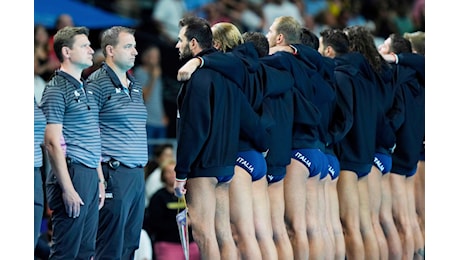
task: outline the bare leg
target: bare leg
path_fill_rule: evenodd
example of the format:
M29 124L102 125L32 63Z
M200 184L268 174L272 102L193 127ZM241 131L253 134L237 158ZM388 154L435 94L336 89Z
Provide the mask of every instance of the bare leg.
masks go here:
M230 222L229 195L229 183L218 183L216 190L216 202L215 223L216 235L220 251L221 257L216 259L228 260L234 260L238 259L238 255L239 253L233 238L232 233ZM210 225L203 220L198 220L203 222L203 225Z
M371 213L369 201L369 189L368 176L358 179L359 197L360 223L361 228L361 232L364 244L365 249L366 259L380 259L379 252L379 247L376 235L375 234L371 219Z
M237 246L241 256L241 259L263 259L256 239L254 222L252 221L253 217L252 182L251 175L239 166L235 166L235 174L230 184L230 221L232 224L238 240L238 244Z
M402 243L397 229L395 223L392 212L392 203L390 177L390 173L386 173L386 174L382 176L382 201L380 213L380 219L382 226L384 232L386 237L389 251L389 259L394 260L398 260L402 259Z
M275 183L271 183L268 187L268 191L270 203L270 212L273 230L273 237L276 247L278 255L278 259L283 260L290 260L294 259L293 250L287 231L284 218L285 209L284 196L284 179Z
M301 163L291 158L291 162L287 167L287 171L284 181L285 214L286 222L288 232L294 252L294 259L308 259L309 255L309 243L306 230L307 230L306 223L306 191L305 186L309 173L307 168Z
M270 214L270 203L268 193L268 184L265 176L257 181L253 182L253 198L254 220L255 226L256 236L262 255L262 259L267 260L278 260L277 250L273 238L273 231Z
M368 177L369 193L369 204L371 217L371 221L378 244L379 248L380 258L384 260L388 259L388 246L387 241L380 222L380 213L382 201L382 174L378 168L372 165L371 171Z
M309 245L310 252L309 253L309 259L313 260L320 259L324 259L326 256L325 251L325 237L323 237L323 230L326 226L324 222L320 220L320 214L319 207L320 199L319 192L320 194L319 182L320 174L308 178L305 186L306 192L306 210L305 217L306 215L307 234Z
M414 244L415 254L414 259L420 259L418 260L424 259L424 244L423 235L421 231L419 222L418 217L416 213L415 196L415 186L414 181L415 175L410 177L406 177L407 196L408 200L408 210L409 216L411 223L414 239Z
M346 170L341 170L337 185L338 197L339 201L340 217L342 223L346 248L346 255L347 259L360 260L365 260L365 252L364 245L360 230L359 209L359 204L358 181L356 173Z
M220 255L219 248L216 237L216 233L214 224L215 222L216 200L216 191L215 191L217 182L216 178L191 178L187 180L187 194L186 192L188 210L190 218L190 222L194 239L198 245L202 259L211 260L216 259L220 259Z
M421 232L422 232L423 238L425 241L425 161L421 159L418 163L417 172L415 175L415 197L416 211L419 219Z
M335 256L335 244L333 230L333 225L331 219L331 213L330 208L329 197L327 193L327 189L326 185L330 183L331 179L329 173L327 176L319 181L319 193L320 201L319 199L320 226L324 228L322 229L325 245L325 258L323 259L329 260L329 259L333 260Z
M390 179L392 194L392 212L395 219L395 223L399 233L401 239L403 250L403 260L412 260L414 256L415 249L414 248L414 239L408 211L408 203L406 185L405 181L406 177L403 175L396 174L394 173L390 173Z
M345 259L346 253L345 241L342 226L340 219L339 206L339 201L337 193L337 183L338 179L332 180L330 176L328 176L328 181L326 185L329 208L330 208L330 217L333 229L333 233L335 246L335 255L334 260L341 260Z

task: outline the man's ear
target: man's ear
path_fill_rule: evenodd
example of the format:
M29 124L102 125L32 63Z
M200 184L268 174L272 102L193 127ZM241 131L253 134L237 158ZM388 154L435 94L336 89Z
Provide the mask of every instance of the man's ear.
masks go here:
M111 45L107 45L105 48L107 55L107 56L111 56L113 53L113 46Z
M61 49L61 50L63 57L68 59L69 57L70 59L70 48L65 46Z
M276 43L279 44L285 43L284 42L284 35L280 33L280 35L279 33L276 37Z
M335 57L335 51L331 46L327 46L324 53L325 53L326 56L331 57Z
M222 45L220 41L213 41L213 47L219 50L221 50Z
M191 50L193 51L196 47L197 49L198 44L197 40L194 38L193 38L188 42L190 50Z

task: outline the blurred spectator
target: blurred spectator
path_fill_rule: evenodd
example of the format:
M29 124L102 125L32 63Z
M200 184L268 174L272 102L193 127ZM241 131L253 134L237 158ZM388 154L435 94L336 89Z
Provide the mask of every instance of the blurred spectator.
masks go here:
M59 64L60 64L56 55L54 51L54 34L59 30L67 26L74 26L73 17L68 14L63 14L59 15L56 19L55 23L55 27L53 31L52 37L49 37L48 41L49 57L50 61L52 64L56 64L56 66L53 70L53 71L59 68ZM48 81L48 79L44 77L45 81Z
M378 1L375 8L376 8L376 15L371 19L374 21L375 25L375 30L374 35L380 38L384 39L389 35L397 30L394 24L391 20L392 19L391 17L392 11L388 2L386 1Z
M176 100L181 84L177 79L177 72L182 64L183 62L176 58L161 59L162 76L163 84L163 103L169 123L167 129L167 138L176 138L176 128L177 106ZM141 22L136 29L136 34L137 48L141 56L146 49L152 45L158 46L162 57L177 57L177 50L175 46L165 34L161 33L161 23L153 19L150 18ZM177 34L175 38L177 40Z
M139 248L135 251L134 258L134 260L151 260L153 259L153 255L152 242L147 232L143 229L141 230Z
M292 16L296 20L303 26L304 24L303 13L303 9L301 13L301 11L297 5L289 0L265 0L265 4L263 5L262 9L264 20L264 33L268 32L270 26L277 17L282 16Z
M177 37L178 37L179 31L178 21L185 15L186 11L186 6L184 0L158 0L153 10L151 18L161 23L163 29L162 32L166 35L168 40L172 43L176 41Z
M148 163L145 167L146 180L145 183L145 207L149 207L148 206L150 199L154 193L164 186L163 182L161 182L161 170L160 165L166 161L175 159L174 151L173 149L173 145L169 143L164 144L156 145L153 152L154 156Z
M176 176L175 170L176 162L173 160L166 160L161 166L161 180L165 186L156 192L152 197L146 212L144 223L144 227L151 237L153 237L154 253L157 260L183 259L183 252L180 240L178 228L176 221L176 214L180 211L184 209L186 205L182 202L178 202L178 198L174 194L174 184ZM189 245L190 260L199 260L200 256L198 247L191 234L191 228L189 228Z
M395 33L402 35L407 32L413 32L415 28L410 13L410 9L409 9L407 4L403 3L399 4L401 5L396 6L396 9L394 14L392 17L391 22L395 25L395 29L396 29Z
M232 19L226 22L231 22L237 26L242 31L256 32L257 31L261 32L263 29L264 22L262 10L262 6L263 0L259 1L232 0L231 0L218 0L226 11L226 15ZM221 20L220 22L225 22Z
M318 35L323 31L329 28L338 28L338 21L336 17L328 10L324 10L320 12L314 17L314 23L312 24L308 24L306 27L313 31L316 35Z
M89 0L78 0L81 2L85 2L98 8L104 10L108 12L114 13L124 17L138 18L141 13L141 8L147 5L147 0ZM155 1L149 0L150 3Z
M372 31L375 29L375 25L369 23L365 17L361 14L361 10L362 6L361 2L357 1L352 4L343 8L342 9L339 16L339 21L341 24L341 28L344 28L352 26L363 26Z
M216 0L186 0L185 2L186 6L186 10L188 13L192 13L198 16L202 17L203 15L202 10L208 5L212 3L216 2Z
M140 13L140 7L138 1L128 0L116 0L114 1L112 0L113 6L113 12L118 14L124 17L130 17L134 18L139 17Z
M307 14L305 15L311 16L313 17L317 15L321 12L328 9L328 1L326 0L304 0L302 1L303 5L303 12Z
M205 19L209 21L210 25L213 25L220 22L227 22L232 20L229 16L230 11L231 13L231 9L227 9L227 7L222 3L218 1L214 3L205 4L207 5L201 7L201 12L202 10Z
M147 132L148 150L149 160L153 158L153 142L157 139L163 139L167 137L167 127L169 120L165 113L163 103L163 89L162 70L160 62L161 58L160 49L156 46L149 46L141 55L141 59L142 63L134 68L134 75L143 88L143 96L145 105L147 109L147 124L146 126Z
M46 28L43 25L39 24L34 26L34 70L35 74L39 76L46 82L50 79L56 69L59 68L60 64L58 60L49 58L51 52L48 43L50 39L49 34ZM38 103L40 101L37 99Z
M412 10L412 12L411 16L416 30L423 31L425 31L425 0L415 0L411 12Z
M46 83L43 78L39 75L37 73L35 69L34 70L34 94L37 104L40 104L42 96ZM35 45L34 63L34 67L37 67L39 62L36 56L37 47Z

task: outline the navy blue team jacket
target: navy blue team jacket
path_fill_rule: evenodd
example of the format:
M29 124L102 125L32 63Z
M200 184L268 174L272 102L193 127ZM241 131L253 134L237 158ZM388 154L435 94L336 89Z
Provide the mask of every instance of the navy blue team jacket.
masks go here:
M240 89L233 82L214 70L203 68L192 74L191 78L182 85L177 98L178 111L177 120L177 151L176 178L181 179L196 177L206 177L229 176L233 175L236 156L237 158L240 122L246 122L245 131L261 133L256 137L257 149L267 149L265 128L262 127L262 122L256 113L252 113L249 105ZM218 51L214 49L205 50L197 55L202 56Z
M393 65L394 67L396 82L399 86L402 94L404 109L404 120L402 124L396 132L396 147L392 156L393 161L392 172L404 175L413 174L418 162L422 147L425 133L425 97L424 74L424 58L422 55L407 53L397 55L403 56L398 65Z
M258 54L253 44L249 42L240 45L236 47L230 52L220 55L209 55L204 58L204 66L212 68L224 74L233 81L240 87L255 111L266 120L274 120L274 125L270 126L268 142L269 151L266 158L269 173L273 175L284 174L283 168L290 163L290 156L292 133L293 112L292 91L294 80L288 72L278 70L259 61ZM246 150L251 148L250 143L246 141L246 138L240 138L240 150Z
M268 65L280 70L288 71L294 78L293 96L294 114L294 119L292 135L292 145L291 149L318 148L322 147L319 138L319 127L321 118L321 114L317 107L311 101L311 97L314 97L312 82L308 75L308 69L306 65L292 54L285 52L277 52L277 53L267 56L261 58L261 61Z
M344 124L342 130L345 135L341 140L337 142L334 148L342 170L349 170L360 173L369 172L373 163L376 145L377 119L377 107L376 103L377 88L376 81L373 70L362 54L355 52L334 57L335 65L335 75L337 86L336 91L338 105L342 111L343 118L340 118Z

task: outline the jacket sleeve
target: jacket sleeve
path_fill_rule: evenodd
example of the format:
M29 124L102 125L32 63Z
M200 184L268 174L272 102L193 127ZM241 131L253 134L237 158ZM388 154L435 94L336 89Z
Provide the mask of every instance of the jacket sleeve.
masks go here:
M241 60L236 57L231 53L214 52L214 53L209 54L202 57L203 61L203 67L214 70L222 74L227 78L231 80L237 84L241 89L244 85L245 74L246 72L245 67Z
M328 143L326 145L334 144L339 142L348 132L351 128L354 120L353 115L353 102L354 104L353 95L353 90L352 83L349 78L350 77L346 77L341 73L336 71L336 82L340 82L340 84L336 84L336 91L337 103L333 113L333 117L329 126L329 138L327 138Z
M419 76L424 78L425 76L425 58L423 55L411 53L402 53L398 54L398 64L408 66L415 70L418 74Z
M241 103L240 112L240 134L246 139L251 141L251 142L258 151L263 152L268 149L268 141L270 129L274 126L274 121L269 113L263 113L261 117L253 110L243 93L239 90Z

